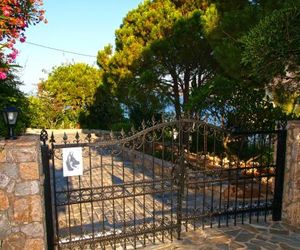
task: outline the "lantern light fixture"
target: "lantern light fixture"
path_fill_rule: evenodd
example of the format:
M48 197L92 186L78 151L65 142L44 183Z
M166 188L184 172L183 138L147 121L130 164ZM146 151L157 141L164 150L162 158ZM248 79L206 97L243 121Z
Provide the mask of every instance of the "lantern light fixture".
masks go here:
M18 114L19 114L19 110L15 107L8 107L4 109L3 108L2 112L4 120L5 123L8 129L8 135L7 139L16 139L16 137L14 133L14 128L17 122Z

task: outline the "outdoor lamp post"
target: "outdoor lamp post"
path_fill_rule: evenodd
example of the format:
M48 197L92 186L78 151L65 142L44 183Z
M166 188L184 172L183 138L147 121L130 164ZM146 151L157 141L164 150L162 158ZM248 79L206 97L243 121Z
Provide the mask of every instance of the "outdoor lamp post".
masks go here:
M14 128L16 124L19 112L17 108L13 107L6 107L2 112L5 124L7 125L8 129L8 138L6 139L16 139L16 137L14 134Z

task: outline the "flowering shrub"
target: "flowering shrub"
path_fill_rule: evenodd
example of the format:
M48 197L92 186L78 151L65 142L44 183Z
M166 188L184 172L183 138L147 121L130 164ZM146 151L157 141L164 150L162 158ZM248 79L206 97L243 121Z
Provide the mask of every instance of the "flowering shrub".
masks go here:
M44 12L45 12L42 8L43 3L42 0L1 0L0 5L0 80L6 79L8 71L12 64L15 60L18 53L18 50L14 47L17 40L21 42L25 42L26 38L24 33L26 29L30 25L34 25L42 21L46 22L46 19L44 19Z

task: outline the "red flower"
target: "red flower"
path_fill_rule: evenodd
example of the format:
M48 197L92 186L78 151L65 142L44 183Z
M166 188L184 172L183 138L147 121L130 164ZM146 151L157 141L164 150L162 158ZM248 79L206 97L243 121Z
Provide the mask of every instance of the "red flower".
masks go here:
M11 14L11 7L7 6L3 6L2 9L3 15L7 17L9 17Z
M0 70L0 79L3 80L7 78L7 74L4 72Z

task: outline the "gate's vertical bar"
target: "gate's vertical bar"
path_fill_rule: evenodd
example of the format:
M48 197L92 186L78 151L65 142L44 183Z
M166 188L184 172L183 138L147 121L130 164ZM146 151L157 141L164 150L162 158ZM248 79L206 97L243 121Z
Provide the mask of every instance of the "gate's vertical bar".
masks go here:
M211 182L211 199L210 204L211 202L210 213L210 228L214 227L213 226L213 221L214 205L214 182Z
M82 195L84 191L82 189L82 179L80 175L78 177L78 187L80 191L79 192L80 195L79 196L80 205L79 203L80 211L80 231L81 237L84 237L84 233L83 229L84 223L83 225L84 221L83 216L82 210L83 212L82 205ZM77 131L75 137L76 141L75 139L76 144L79 144L80 138L79 134Z
M178 179L179 177L178 186L179 184L177 203L177 237L179 241L181 239L181 235L182 215L182 203L184 192L184 179L185 171L184 154L184 150L183 141L184 137L183 132L184 134L184 129L181 123L184 121L178 121L180 122L179 127L179 153L180 151L179 165L180 169Z
M186 190L185 199L185 218L188 218L189 216L189 198L190 200L189 194L190 196L189 191L188 174L186 173L187 169L185 168L184 172L184 176L188 176L185 178L184 179L184 183L181 184L186 186L185 192ZM191 137L190 131L188 128L187 131L184 136L184 140L183 144L184 149L183 154L185 160L185 152L186 154L187 158L190 153L190 135ZM188 229L188 220L189 219L185 220L185 230L187 233ZM186 161L187 163L187 160Z
M250 225L252 222L253 203L254 188L255 174L255 168L254 161L252 161L251 168L251 186L250 199L250 203L249 220ZM254 136L253 143L255 149L256 147L256 134L252 135Z
M124 151L124 144L122 144L122 162L122 177L123 183L122 187L123 197L123 212L123 234L126 234L126 204L125 194L126 196L125 177L125 169L124 158L125 160ZM124 237L123 248L124 249L126 250L127 249L126 242L126 237Z
M47 130L42 130L41 133L40 138L43 144L41 145L41 149L42 163L44 175L45 175L44 180L44 188L45 210L46 220L47 242L47 246L48 250L54 249L54 242L53 238L54 234L54 228L52 215L52 211L51 190L51 182L49 165L50 155L49 146L45 143L48 139L48 135L46 131Z
M202 178L201 176L203 185L202 189L203 187L202 200L202 217L201 215L202 219L201 221L202 225L202 229L204 229L205 220L206 216L204 216L206 213L207 212L205 207L206 201L206 180L207 178L206 173L207 173L204 169L203 173L203 177Z
M71 201L71 197L70 182L72 182L72 177L67 177L66 179L65 177L67 191L67 195L66 197L67 201L66 206L67 204L68 220L68 231L69 243L73 242L72 241L71 218L71 205L72 207ZM63 141L65 148L68 142L68 137L66 133L67 132L64 132ZM59 218L57 213L56 212L56 217L58 223L58 218ZM54 175L55 177L55 172ZM56 191L55 194L56 196ZM81 215L81 210L80 213ZM55 184L56 186L56 183ZM82 220L81 221L82 223Z
M136 210L136 167L137 169L136 163L137 162L133 161L132 166L133 170L132 168L133 180L132 179L133 185L133 187L132 185L133 191L133 218L134 236L134 249L136 249L137 241L137 227ZM135 148L136 147L133 147L133 151Z
M114 158L113 151L112 149L111 156L111 187L112 195L111 193L112 201L112 213L113 219L112 217L113 225L113 249L115 250L116 248L116 220L115 197L115 187L113 178L115 177L114 166Z
M162 225L163 229L162 234L162 241L164 244L165 231L164 226L165 228L165 205L164 207L165 200L165 196L166 194L164 190L165 190L164 183L165 182L164 177L164 170L165 152L165 128L163 128L162 131L162 146L161 169L161 190L164 192L160 193L161 197L162 201L161 199L162 218Z
M155 157L154 159L155 153L155 133L153 130L152 135L152 188L153 192L152 199L152 229L153 235L152 233L153 239L153 243L155 244L156 231L156 227L155 222L156 224L156 219L155 214L156 216L155 199L156 194L155 183ZM153 127L155 125L154 121L153 123Z
M93 242L92 245L94 249L96 248L95 241L95 230L94 213L94 206L93 199L94 195L93 182L93 177L92 160L91 145L89 145L88 146L89 167L89 180L90 192L91 214L92 232L92 238ZM86 139L88 142L88 144L92 143L91 142L91 133L88 133L86 137Z
M171 229L171 241L173 241L173 223L174 203L174 190L178 190L177 189L176 185L174 185L174 180L176 177L173 172L176 167L175 158L175 156L174 155L176 150L174 150L176 146L176 141L175 143L176 138L175 131L176 131L176 127L174 126L175 127L171 127L172 132L171 145L171 161L173 168L172 166L171 179Z
M266 183L266 187L265 204L265 208L264 219L265 223L267 219L267 214L269 210L269 192L269 185L270 175L271 159L270 160L271 155L272 139L273 134L272 136L271 132L268 136L268 162L267 166Z
M180 169L179 184L179 189L177 201L178 202L177 207L177 232L178 236L177 237L179 241L181 238L181 234L182 216L182 209L183 203L182 205L184 190L184 167L185 169L183 157L182 155L180 161L180 165L181 171Z
M286 145L287 131L285 130L280 130L279 132L278 130L277 144L276 161L275 180L274 195L273 206L272 217L273 221L277 221L281 220L282 212L282 198L283 194L284 174L285 163Z
M145 142L145 137L143 137L143 144L142 148L143 152L142 157L142 172L143 190L143 227L144 233L146 229L146 197L145 193L146 189L145 176L145 146L146 140ZM145 232L143 235L143 247L147 246L146 245L146 234Z
M56 142L55 139L54 134L52 131L51 136L49 141L51 144L51 149L50 153L52 166L51 170L49 167L49 171L51 176L51 189L53 189L53 192L51 193L53 200L53 204L52 209L54 208L53 218L55 218L55 222L54 229L55 229L54 234L55 235L54 242L54 246L57 245L57 249L61 249L60 242L60 237L58 215L58 204L56 194L57 194L56 189L56 182L55 155L55 148L54 143Z
M106 235L106 223L105 218L106 220L105 213L105 200L104 175L105 174L107 174L107 170L105 168L105 164L103 163L103 159L105 156L105 148L102 148L100 152L100 169L101 187L101 193L103 194L101 198L101 202L102 226L101 224L102 230L102 235ZM103 241L102 249L104 249L105 250L106 248L104 240ZM104 172L105 170L105 173Z
M265 134L261 134L260 136L259 143L259 149L261 150L259 158L259 168L257 169L259 174L257 177L258 181L258 190L257 207L257 212L256 216L257 216L256 222L258 223L259 222L259 218L261 213L261 200L262 184L261 186L262 180L262 167L268 165L268 163L263 162L263 161L262 157L265 152L265 139L266 135Z

